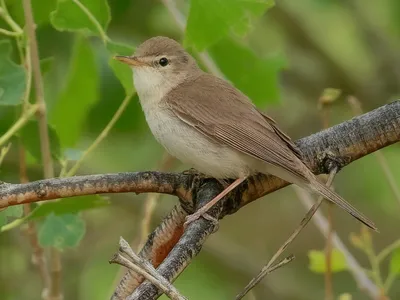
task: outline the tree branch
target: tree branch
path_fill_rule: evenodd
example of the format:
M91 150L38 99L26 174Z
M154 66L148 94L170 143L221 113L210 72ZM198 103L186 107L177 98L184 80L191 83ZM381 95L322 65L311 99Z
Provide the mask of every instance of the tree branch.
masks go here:
M81 195L88 195L106 193L116 193L133 192L137 193L154 192L175 195L183 199L190 198L189 188L187 184L190 177L182 174L151 172L140 172L130 173L126 173L106 174L82 176L77 176L65 178L56 178L41 180L24 184L16 184L2 183L0 186L0 208L15 205L54 199L71 197Z
M217 181L190 174L185 174L150 172L136 172L72 177L68 178L42 180L25 184L15 184L3 183L0 187L0 208L25 203L89 194L134 192L138 193L155 192L176 195L181 199L181 207L175 209L151 235L139 255L151 261L160 274L172 282L199 252L207 236L211 234L216 227L208 220L200 219L194 222L183 232L182 224L187 212L191 212L202 203L210 200L223 189ZM396 143L400 140L400 101L396 101L370 112L315 134L301 139L296 142L304 156L305 161L315 174L326 173L332 160L338 165L343 167L356 160L386 146ZM250 178L212 209L210 214L219 219L228 214L232 214L245 205L265 195L289 184L276 177L259 174ZM141 280L138 276L128 272L121 281L112 299L124 299L136 288L135 295L159 294L157 289L146 282L136 289ZM153 299L151 296L139 299Z
M379 149L400 141L400 100L381 107L375 110L300 140L296 142L303 154L306 162L316 174L327 173L333 160L335 165L343 167L360 158ZM214 230L212 222L203 219L199 219L191 224L184 233L182 237L163 262L158 269L159 273L172 283L199 252L206 239ZM216 205L210 212L211 216L221 218L225 215L233 213L245 205L266 194L281 188L289 184L273 176L258 175L252 177L240 187L229 195L228 199ZM138 287L130 276L127 272L111 299L120 299L156 299L160 294L159 290L148 282L144 282ZM202 195L203 189L200 185L196 198L196 192L192 193L193 197L192 201L197 205L199 201L207 202L213 198L213 194ZM221 190L217 186L205 188L209 193L213 188L216 196ZM151 247L152 239L145 245Z

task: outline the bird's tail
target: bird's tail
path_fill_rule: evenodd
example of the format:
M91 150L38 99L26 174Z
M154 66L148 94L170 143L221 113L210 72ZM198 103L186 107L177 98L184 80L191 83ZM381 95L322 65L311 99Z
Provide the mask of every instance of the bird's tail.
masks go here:
M343 209L355 218L367 226L376 231L378 230L374 223L360 212L354 207L339 195L325 185L320 182L314 177L314 178L309 185L310 189L319 194L328 200L339 206L339 207Z

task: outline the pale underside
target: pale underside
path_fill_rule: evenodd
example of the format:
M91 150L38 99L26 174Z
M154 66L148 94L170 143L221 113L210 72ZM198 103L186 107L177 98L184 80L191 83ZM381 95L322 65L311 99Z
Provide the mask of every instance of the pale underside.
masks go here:
M373 223L337 194L319 182L301 160L300 155L292 141L282 132L277 128L273 120L259 112L247 97L228 83L211 75L201 72L196 76L191 76L188 81L186 72L182 72L176 75L173 87L167 77L148 68L141 68L140 72L134 69L134 80L147 121L154 136L165 148L172 155L203 173L218 178L242 178L257 172L274 175L295 184L318 193L341 207L365 224L372 228L377 229Z
M195 79L188 82L184 82L175 88L167 86L167 82L163 82L162 76L155 78L155 73L149 71L148 77L151 77L152 89L138 88L139 97L146 100L141 102L149 126L154 136L165 148L169 153L183 162L205 174L218 178L236 178L246 176L257 172L270 173L285 179L289 174L274 162L274 156L281 155L283 165L286 161L294 166L286 166L287 171L293 168L296 163L302 165L298 157L294 146L289 139L275 127L273 121L262 115L245 96L222 80L215 83L216 78L203 72L200 78L203 86L196 86L200 81ZM220 114L215 110L217 106L229 106L235 105L239 107L237 116ZM143 68L138 77L135 73L135 85L141 87L149 81ZM200 121L194 120L186 110L200 108ZM238 143L234 138L242 139L247 145L249 149L236 149ZM210 98L215 95L221 95L220 87L223 86L230 97ZM235 137L231 137L224 132L233 130ZM263 137L257 136L252 129L256 129ZM267 150L269 144L275 149ZM271 151L270 157L265 156ZM180 96L185 94L185 100Z

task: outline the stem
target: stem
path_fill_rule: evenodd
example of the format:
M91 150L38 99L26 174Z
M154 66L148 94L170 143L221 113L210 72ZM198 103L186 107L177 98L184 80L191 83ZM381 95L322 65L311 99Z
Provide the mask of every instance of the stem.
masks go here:
M377 285L381 288L383 289L384 286L381 275L379 263L377 259L376 258L375 254L372 249L370 249L366 251L366 252L371 265L372 273L372 277Z
M262 280L263 277L268 274L268 272L271 267L278 258L295 239L305 227L309 222L313 216L320 206L324 199L323 197L319 197L317 202L311 207L302 220L287 240L281 246L269 261L253 279L249 283L240 294L237 295L235 299L237 300L241 299ZM337 172L337 168L334 168L330 173L327 181L326 186L330 187Z
M82 164L84 160L107 136L112 128L116 122L120 117L125 110L133 96L133 94L129 94L131 95L127 95L114 115L110 121L100 134L91 145L87 148L83 154L79 159L71 168L66 175L66 177L69 177L75 175L75 174Z
M390 272L384 284L384 288L383 288L386 293L388 293L393 283L397 277L399 275L395 272Z
M0 15L5 21L12 29L14 32L15 36L19 36L23 34L23 30L22 29L11 17L8 11L4 0L1 0L0 5Z
M25 218L18 218L13 221L0 227L0 232L4 232L10 230L11 230L20 226L25 222ZM27 205L29 205L28 203Z
M27 77L26 81L27 81L26 89L23 101L24 103L24 111L26 108L29 104L29 99L32 83L32 69L31 56L29 55L30 51L30 49L29 45L27 45L26 50L25 60L25 64L27 76L25 77Z
M35 26L32 13L32 9L30 0L23 0L26 24L26 32L29 39L31 60L36 94L36 102L39 106L37 114L37 117L39 125L39 132L41 149L44 172L44 177L49 178L54 177L53 164L50 151L50 147L47 123L46 106L44 99L43 84L42 76L41 74L39 56L37 42L35 31Z
M380 289L375 284L369 277L373 273L369 270L366 270L360 266L360 265L340 238L335 231L332 235L332 240L333 244L345 257L349 272L353 275L353 277L361 291L365 291L369 295L371 299L377 299L380 294ZM326 239L329 232L329 222L320 211L317 211L313 219L316 226ZM298 188L295 186L295 190L300 200L307 210L312 206L314 202L310 194L303 189Z
M98 31L104 43L106 43L110 41L109 37L107 35L98 21L88 9L87 7L82 4L79 0L72 0L87 16L89 19L91 21Z
M332 268L332 248L333 226L333 207L334 209L333 203L328 203L328 222L329 224L328 235L326 239L325 250L325 261L326 265L325 280L325 300L333 300L334 298L333 291Z
M0 34L1 34L12 37L16 37L20 36L20 34L15 32L10 31L5 29L0 28Z
M400 248L400 239L398 240L397 240L382 250L376 257L376 258L378 261L380 263L395 250L398 248Z
M11 145L11 143L8 144L8 145L2 148L0 148L0 167L5 157L10 149Z
M21 116L14 124L14 125L9 128L6 133L3 134L0 138L0 146L1 146L7 142L11 137L21 129L38 110L39 106L40 105L36 104L31 106L30 106L28 110L24 113Z
M53 161L51 155L47 122L46 107L43 89L43 82L40 65L39 55L32 9L31 0L24 0L23 3L26 27L26 34L29 40L30 58L31 58L33 77L35 86L36 98L36 102L39 106L37 114L37 117L39 125L39 129L40 145L42 156L44 175L45 178L50 178L54 177ZM48 299L55 300L62 299L61 286L61 264L60 255L57 249L51 247L50 252L50 270L51 274Z

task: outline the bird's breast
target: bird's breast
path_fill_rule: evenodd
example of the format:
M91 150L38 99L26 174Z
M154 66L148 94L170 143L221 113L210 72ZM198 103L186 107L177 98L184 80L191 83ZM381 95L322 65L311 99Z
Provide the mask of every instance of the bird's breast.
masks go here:
M221 178L235 178L251 172L241 153L225 145L218 143L184 122L180 119L161 101L146 101L143 108L147 122L152 133L158 142L173 156L201 172L214 177Z

